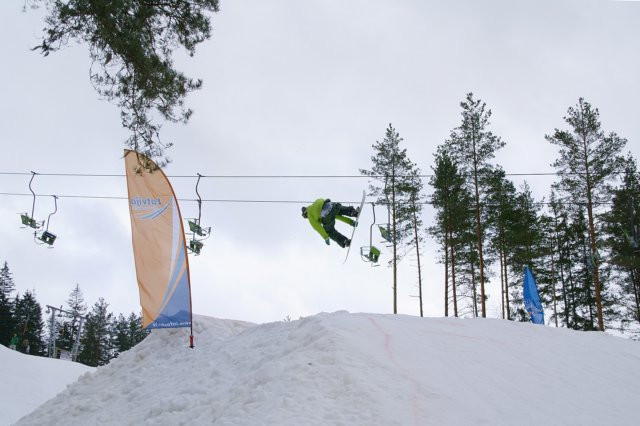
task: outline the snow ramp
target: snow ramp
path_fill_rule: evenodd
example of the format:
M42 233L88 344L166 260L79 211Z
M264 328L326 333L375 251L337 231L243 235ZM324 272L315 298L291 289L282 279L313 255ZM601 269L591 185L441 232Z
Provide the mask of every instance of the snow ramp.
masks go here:
M491 319L436 319L398 315L333 313L311 316L295 321L259 325L194 316L195 349L188 349L188 329L154 330L145 341L94 373L83 375L77 382L21 420L18 425L85 425L89 424L130 425L452 425L486 424L495 425L567 425L637 425L636 405L640 398L640 343L595 332L588 333Z

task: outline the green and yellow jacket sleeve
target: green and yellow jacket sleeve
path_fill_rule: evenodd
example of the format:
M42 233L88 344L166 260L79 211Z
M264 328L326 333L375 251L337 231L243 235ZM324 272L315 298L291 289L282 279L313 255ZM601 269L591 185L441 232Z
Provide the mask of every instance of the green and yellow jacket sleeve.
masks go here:
M321 222L321 215L322 207L324 203L325 199L317 199L312 205L308 206L307 211L307 217L311 225L322 237L325 241L328 237L328 234L324 229Z

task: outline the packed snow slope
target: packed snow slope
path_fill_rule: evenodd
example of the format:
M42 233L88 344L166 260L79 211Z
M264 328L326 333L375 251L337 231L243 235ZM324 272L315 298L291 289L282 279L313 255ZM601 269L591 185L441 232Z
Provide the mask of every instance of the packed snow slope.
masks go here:
M195 319L196 349L188 349L188 329L156 330L145 341L94 373L86 375L17 423L21 425L85 425L94 424L131 425L457 425L479 424L500 425L637 425L640 396L640 343L595 332L589 333L490 319L428 319L398 315L354 314L339 312L308 317L300 320L259 325L201 317Z
M82 374L96 369L78 363L23 354L0 345L0 425L7 425L15 422L25 414L31 412L40 405L60 392L70 383L75 381Z

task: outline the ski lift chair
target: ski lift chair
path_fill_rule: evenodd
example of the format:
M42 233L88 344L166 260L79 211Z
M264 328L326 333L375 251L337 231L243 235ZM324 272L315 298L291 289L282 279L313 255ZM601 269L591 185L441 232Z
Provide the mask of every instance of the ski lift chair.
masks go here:
M33 228L34 229L38 229L41 225L42 224L38 222L27 214L28 213L22 213L24 214L20 214L21 218L21 221L24 226Z
M373 211L373 222L370 227L370 244L367 246L360 247L360 253L362 260L372 263L372 266L376 266L380 256L380 250L372 244L373 227L375 226L375 222L376 218L375 213L375 204L371 203Z
M195 219L188 219L188 222L190 230L194 235L197 235L203 237L208 237L211 231L211 227L203 227L200 225L200 221L201 220L193 218Z
M199 182L202 176L199 172L196 184L195 191L198 197L197 204L198 202L198 218L188 219L187 220L191 234L191 238L189 242L189 251L196 255L200 254L204 245L201 240L208 238L211 234L211 227L201 227L202 199L198 191Z
M51 249L57 237L57 236L48 230L49 224L50 224L51 216L57 212L57 196L53 194L55 208L53 212L48 216L47 223L45 230L38 236L36 231L34 234L35 238L40 241L44 244L47 244Z
M385 183L384 192L386 200L385 204L387 209L387 223L382 224L378 224L378 228L382 237L385 241L389 243L393 243L392 233L391 228L391 206L387 194L388 175L385 178Z
M363 260L374 263L378 263L379 259L381 253L379 249L374 246L363 246L365 247L361 247L360 253ZM374 266L378 266L376 265L371 265Z
M193 239L189 241L189 247L190 251L196 255L200 254L203 247L203 243L202 242L198 240Z
M390 224L388 223L386 224L379 224L378 227L382 237L386 242L392 243L392 239L391 235Z
M57 237L56 235L46 230L37 238L44 243L50 245L48 246L52 246L55 241Z
M391 227L390 222L391 224L391 212L390 207L388 201L387 204L387 223L382 224L378 224L378 228L382 237L385 241L389 243L393 243Z
M201 254L202 249L204 245L202 241L203 239L207 239L211 233L211 227L204 228L199 225L199 219L188 219L189 228L191 232L189 242L189 251L196 255Z

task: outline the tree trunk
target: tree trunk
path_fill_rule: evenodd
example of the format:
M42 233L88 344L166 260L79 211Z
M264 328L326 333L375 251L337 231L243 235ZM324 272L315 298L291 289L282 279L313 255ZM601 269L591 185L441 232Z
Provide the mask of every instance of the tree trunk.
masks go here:
M478 183L477 160L476 146L475 127L474 125L472 138L473 144L473 159L474 175L475 197L476 230L479 260L479 275L480 281L481 301L482 317L485 318L486 316L485 295L484 278L483 252L482 249L482 232L480 220L480 212L479 189Z
M640 323L640 289L638 283L639 278L640 278L638 273L632 268L630 271L634 293L636 305L636 318Z
M554 312L555 324L556 328L558 328L557 304L556 301L556 288L555 269L554 252L553 248L553 244L551 242L550 246L551 256L551 268L552 290L553 308Z
M506 310L507 320L511 320L510 314L509 293L508 278L507 259L507 255L506 251L503 252L504 260L503 258L504 275L504 279L505 289L504 287L505 295L505 306Z
M567 297L566 286L564 275L564 270L562 258L563 252L563 245L561 245L560 240L558 234L558 228L557 213L554 206L553 212L554 212L555 231L556 245L558 247L560 274L561 280L564 305L565 319L567 328L570 328L569 306Z
M421 268L418 231L415 204L415 197L412 197L413 218L414 226L414 233L416 249L417 260L418 272L419 294L419 305L420 317L423 317L423 308L422 289ZM447 251L445 247L445 253Z
M473 307L474 317L478 317L477 295L476 285L475 274L475 266L472 260L471 263L471 269L472 287L473 303Z
M590 188L587 193L588 199L589 232L590 237L591 253L593 264L593 272L596 302L598 323L598 327L600 331L605 331L602 308L601 295L601 288L598 265L596 253L597 253L595 235Z
M587 256L588 248L587 244L586 239L583 234L582 243L583 264L582 265L584 273L583 272L584 278L583 285L584 289L585 299L587 303L589 312L590 329L595 330L595 325L593 309L594 308L592 303L593 297L591 291L591 287L588 282L589 268L589 260Z
M559 255L560 269L560 274L562 291L562 295L564 304L564 308L565 318L567 328L570 328L570 315L569 317L570 309L567 294L565 278L564 277L564 268Z
M451 265L452 287L453 304L454 310L454 316L458 318L457 299L456 283L455 276L455 246L453 243L453 239L452 237L450 242L451 248Z
M576 328L577 322L577 317L575 295L576 292L573 277L573 272L571 266L571 262L572 260L570 256L570 265L568 271L569 278L570 296L571 312L573 320L573 327Z
M601 332L605 330L603 318L601 298L601 290L598 266L596 256L597 251L596 244L595 232L592 201L592 189L589 171L589 167L587 146L586 135L583 135L584 163L585 161L586 183L587 206L588 216L591 256L593 261L593 272L598 320L598 327Z
M503 249L501 246L499 249L500 271L501 294L501 303L502 315L502 319L505 319L505 302L504 304L505 298L504 284L503 269Z
M449 277L448 273L449 269L448 242L447 244L448 236L448 231L445 231L444 249L445 253L445 276L444 285L445 283L444 290L444 316L448 318L448 295Z
M593 307L591 303L590 302L592 298L591 289L591 287L587 285L586 288L587 297L589 301L588 308L589 306L589 320L591 325L591 329L595 329L595 324L593 312Z
M393 236L392 234L393 256L393 313L397 315L397 249L396 228L397 212L396 208L395 191L395 167L392 167L392 228Z

